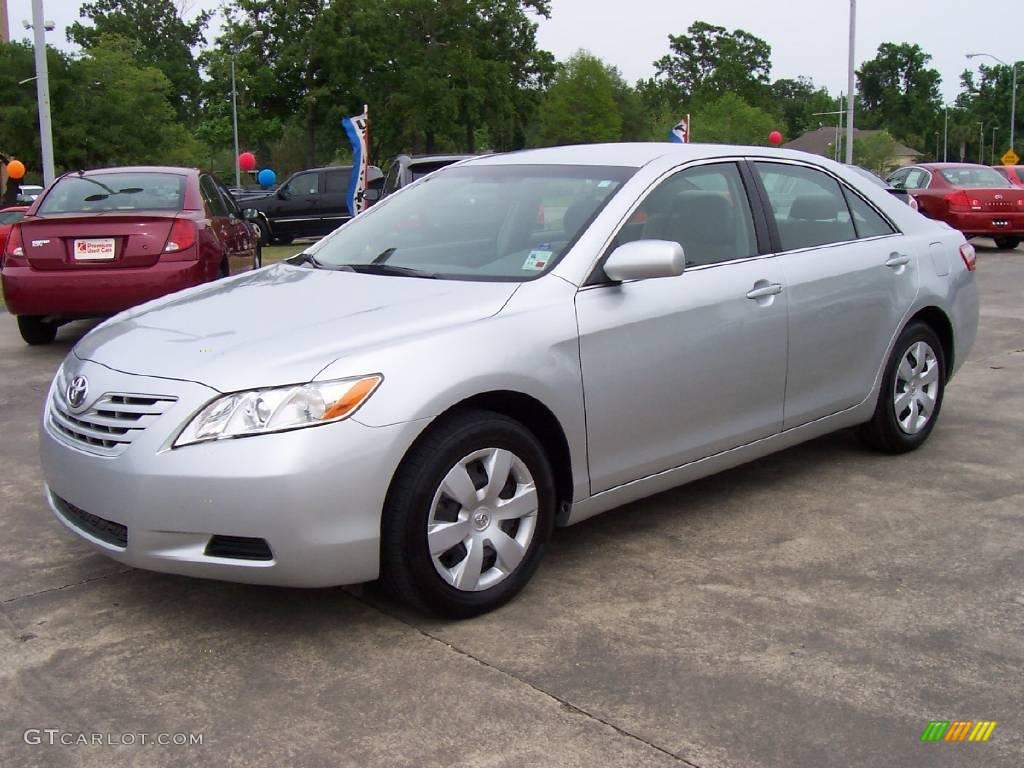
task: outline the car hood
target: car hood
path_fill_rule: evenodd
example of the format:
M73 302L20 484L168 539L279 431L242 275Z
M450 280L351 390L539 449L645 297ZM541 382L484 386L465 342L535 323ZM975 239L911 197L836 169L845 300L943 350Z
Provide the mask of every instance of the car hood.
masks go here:
M279 264L272 267L179 292L119 314L94 329L75 346L75 356L127 373L199 382L222 392L309 381L334 360L400 339L404 340L454 325L474 322L495 315L513 294L518 284L503 282L474 282L360 274Z

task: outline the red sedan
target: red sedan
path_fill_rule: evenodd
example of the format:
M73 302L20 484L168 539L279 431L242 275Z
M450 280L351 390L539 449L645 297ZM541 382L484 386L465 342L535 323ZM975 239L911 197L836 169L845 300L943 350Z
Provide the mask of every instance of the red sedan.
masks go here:
M72 173L59 177L32 205L22 221L13 225L0 264L0 278L8 311L16 315L22 338L31 345L53 342L59 324L78 318L110 315L166 294L260 266L261 253L253 228L244 220L231 195L212 175L193 169L162 167L123 167Z
M991 237L1000 249L1014 249L1024 237L1024 189L1017 187L991 167L972 164L942 163L929 163L901 168L886 179L892 186L908 190L918 202L920 212L928 217L946 222L969 238L978 236Z
M994 170L1001 174L1017 187L1024 187L1024 166L994 166Z
M0 255L4 250L5 244L12 226L24 218L25 212L29 210L29 206L14 206L0 209Z

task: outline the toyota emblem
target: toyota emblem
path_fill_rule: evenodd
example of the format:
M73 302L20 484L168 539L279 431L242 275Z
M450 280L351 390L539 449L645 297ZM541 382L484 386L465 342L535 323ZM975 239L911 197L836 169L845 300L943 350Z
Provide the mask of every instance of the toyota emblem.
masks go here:
M1004 199L1002 194L996 194L994 197L995 200L1000 201Z
M80 408L85 401L88 390L88 380L83 376L79 375L74 377L68 386L66 392L66 398L69 405L74 408Z

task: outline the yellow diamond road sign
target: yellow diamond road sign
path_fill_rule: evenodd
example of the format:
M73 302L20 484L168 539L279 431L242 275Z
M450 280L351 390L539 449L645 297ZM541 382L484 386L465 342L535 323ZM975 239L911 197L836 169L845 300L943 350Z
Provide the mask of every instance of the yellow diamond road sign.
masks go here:
M1019 156L1015 152L1011 147L1001 158L1002 165L1017 165L1020 160Z

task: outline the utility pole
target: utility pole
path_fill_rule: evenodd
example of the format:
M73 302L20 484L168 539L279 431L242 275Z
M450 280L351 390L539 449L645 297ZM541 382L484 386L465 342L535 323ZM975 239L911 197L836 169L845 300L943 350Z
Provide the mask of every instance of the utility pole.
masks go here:
M43 0L32 0L32 20L38 110L44 187L49 185L55 177L48 75L45 34L46 26L43 10Z
M945 107L943 149L943 162L948 162L948 105L944 105Z
M850 166L853 162L854 118L855 94L855 39L856 17L856 0L850 0L849 48L847 102L847 122L846 129L847 137L845 162Z
M7 0L0 0L0 43L6 43L10 41L9 24L9 17L8 13Z

